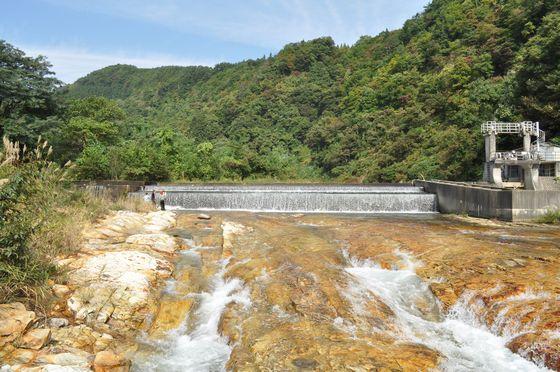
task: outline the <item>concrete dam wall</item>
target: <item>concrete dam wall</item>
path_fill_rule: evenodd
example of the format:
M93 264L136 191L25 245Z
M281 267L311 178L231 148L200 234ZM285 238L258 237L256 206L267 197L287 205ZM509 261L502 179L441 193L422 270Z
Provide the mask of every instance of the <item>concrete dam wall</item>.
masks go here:
M439 212L447 213L467 214L474 217L493 218L509 221L527 221L536 219L551 210L556 210L560 208L560 190L532 190L504 189L441 181L415 181L415 185L422 188L427 192L437 195Z

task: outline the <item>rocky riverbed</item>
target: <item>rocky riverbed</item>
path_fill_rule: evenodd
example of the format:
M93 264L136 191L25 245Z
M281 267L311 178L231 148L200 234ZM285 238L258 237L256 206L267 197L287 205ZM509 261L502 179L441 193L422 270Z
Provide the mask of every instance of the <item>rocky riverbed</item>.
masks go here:
M0 305L0 346L5 370L44 370L153 371L286 370L450 370L505 371L560 370L560 228L507 224L436 215L418 216L370 216L216 213L206 216L188 213L157 212L149 214L117 213L87 233L87 243L80 254L59 262L69 268L66 281L53 285L53 292L58 298L49 319L39 319L20 304Z
M158 285L171 276L173 270L174 252L181 247L182 241L164 232L174 227L177 221L173 212L156 212L144 214L129 212L118 212L105 219L85 234L86 242L80 251L74 256L62 258L56 262L66 272L61 283L53 283L52 290L55 300L51 310L46 318L40 318L21 303L0 304L0 358L3 371L89 371L93 368L97 371L127 371L130 365L128 355L136 349L135 339L138 331L157 306Z

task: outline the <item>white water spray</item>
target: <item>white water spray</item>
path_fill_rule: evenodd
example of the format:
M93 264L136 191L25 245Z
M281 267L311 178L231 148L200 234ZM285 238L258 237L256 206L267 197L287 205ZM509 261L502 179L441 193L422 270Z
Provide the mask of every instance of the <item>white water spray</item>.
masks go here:
M181 327L169 333L167 339L153 344L159 349L159 353L145 361L139 361L132 367L137 371L193 372L218 371L224 371L232 349L228 344L227 339L220 335L218 331L219 322L222 314L227 305L234 302L249 307L251 302L248 290L243 287L241 280L236 278L224 280L225 267L228 261L223 261L221 270L213 276L210 285L211 290L207 292L202 292L195 295L200 301L194 315L195 325L191 332L187 332L187 318Z
M395 315L399 331L395 336L404 340L423 344L438 351L446 358L440 367L449 371L483 371L504 372L521 371L525 372L536 371L546 371L547 369L536 365L512 352L506 347L507 339L493 334L483 327L477 327L472 321L472 314L459 303L449 311L447 316L441 316L439 303L426 284L415 274L413 261L405 254L397 252L406 262L405 269L387 270L368 260L364 261L348 258L350 266L346 270L363 290L372 292L391 308Z

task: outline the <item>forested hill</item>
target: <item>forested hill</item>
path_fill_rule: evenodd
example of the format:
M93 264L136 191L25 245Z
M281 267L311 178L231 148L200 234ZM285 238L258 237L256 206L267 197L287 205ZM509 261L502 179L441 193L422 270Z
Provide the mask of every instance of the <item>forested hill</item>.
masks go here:
M93 72L80 79L76 83L66 87L68 95L75 98L83 98L93 96L101 96L112 99L123 99L133 96L148 99L170 95L185 95L195 83L206 80L211 76L213 69L208 67L200 66L190 66L186 67L170 66L150 69L140 68L130 65L113 65Z
M106 177L152 179L241 179L250 178L309 179L332 178L367 182L405 181L419 177L461 180L477 179L480 175L483 150L479 127L481 122L489 120L539 120L550 138L560 134L560 2L544 0L434 0L423 12L405 23L402 29L361 38L354 46L338 46L328 37L287 45L275 56L233 64L222 64L215 67L169 67L154 69L139 69L129 66L113 66L94 72L67 88L64 95L76 116L90 118L82 106L113 107L113 115L103 121L112 135L91 130L78 145L77 166L79 177ZM82 125L67 113L63 121L74 121L73 133L82 131L80 125L98 126L82 119ZM100 95L117 100L117 105L97 99L73 101L91 95ZM57 144L68 159L73 152L64 149L70 142Z

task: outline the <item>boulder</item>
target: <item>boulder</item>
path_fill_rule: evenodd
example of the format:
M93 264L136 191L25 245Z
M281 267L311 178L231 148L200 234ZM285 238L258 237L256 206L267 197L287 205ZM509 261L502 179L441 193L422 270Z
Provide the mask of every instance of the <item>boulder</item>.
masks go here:
M122 356L117 354L112 351L107 350L105 351L101 351L96 354L95 359L93 364L93 368L95 372L127 372L130 367L130 361Z
M71 274L70 280L78 288L67 301L67 306L75 315L75 319L90 322L105 323L112 319L126 320L138 316L137 311L147 305L152 285L160 278L166 278L170 276L173 266L167 261L156 258L146 253L137 251L119 251L117 252L108 252L84 259L81 268Z
M8 353L0 358L0 366L2 365L1 362L7 363L13 365L11 366L22 364L28 364L33 361L37 353L38 352L33 350L27 349L18 348L12 350ZM0 371L4 371L1 368Z
M95 343L102 335L86 325L76 325L78 326L73 326L56 329L53 329L51 338L56 344L79 349L88 350L92 350Z
M172 253L176 250L177 246L177 242L173 237L163 233L155 233L151 234L137 234L129 236L126 240L126 243L144 246L155 251L165 253Z
M27 311L24 305L21 303L15 302L17 303L4 304L0 304L0 347L14 340L22 335L36 318L34 311Z
M36 364L45 365L76 367L89 368L91 365L91 361L92 357L89 353L81 352L77 351L76 353L66 352L55 354L46 354L38 356L35 361Z
M196 217L199 219L204 220L210 220L211 218L212 217L206 214L200 214Z
M20 341L20 347L28 349L32 349L37 350L41 348L47 344L50 340L51 334L51 329L32 329L23 336Z
M143 227L146 232L160 232L164 230L168 229L176 225L175 213L170 211L158 211L146 214L146 223Z
M58 298L65 298L69 293L70 295L71 290L68 286L64 285L56 284L52 286L52 288L53 294Z

